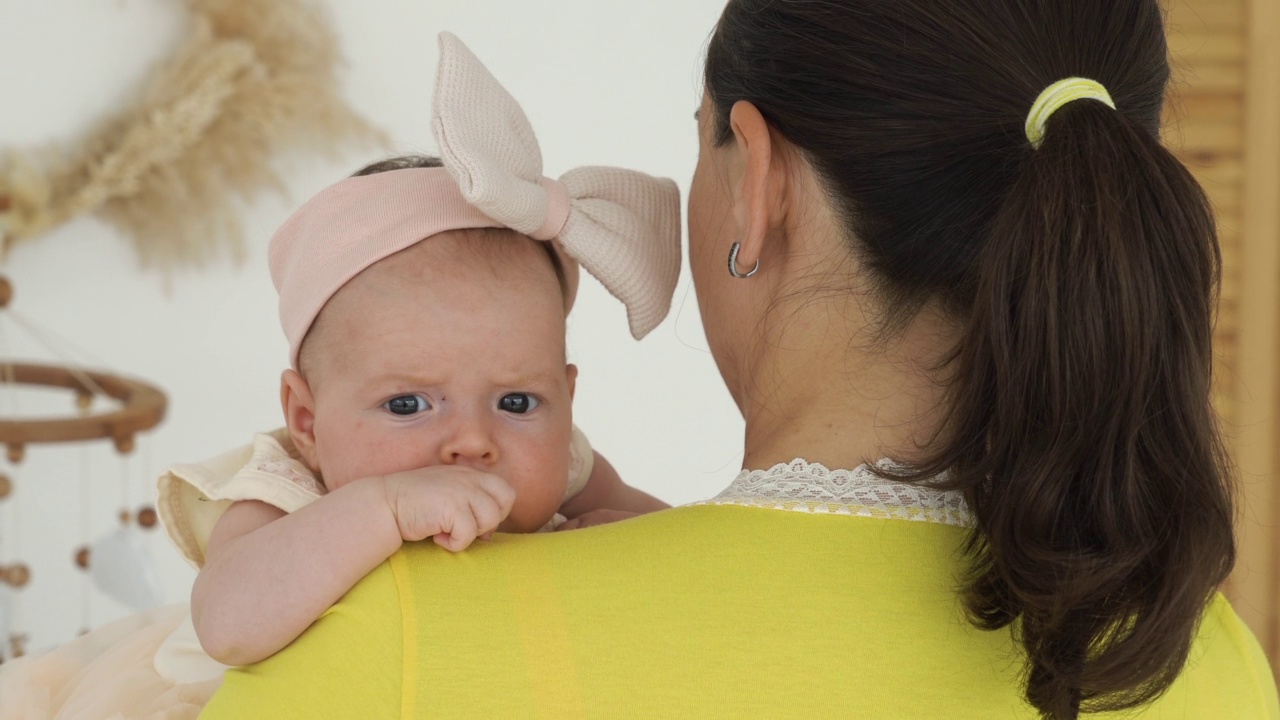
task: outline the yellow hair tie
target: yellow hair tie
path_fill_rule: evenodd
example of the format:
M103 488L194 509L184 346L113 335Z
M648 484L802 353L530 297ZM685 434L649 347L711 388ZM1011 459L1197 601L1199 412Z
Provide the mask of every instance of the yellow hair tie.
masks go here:
M1034 148L1039 148L1044 138L1046 124L1052 115L1065 105L1074 101L1088 99L1100 101L1114 110L1116 106L1105 87L1098 82L1085 78L1073 77L1056 82L1043 91L1033 105L1028 115L1025 126L1025 133Z

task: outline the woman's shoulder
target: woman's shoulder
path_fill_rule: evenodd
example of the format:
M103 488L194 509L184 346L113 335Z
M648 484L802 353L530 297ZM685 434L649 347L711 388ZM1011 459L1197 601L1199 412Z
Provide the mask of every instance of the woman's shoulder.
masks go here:
M363 717L420 717L430 711L456 717L530 717L544 715L635 717L822 716L837 707L859 716L894 718L1036 718L1022 698L1021 650L1009 631L983 632L970 625L956 591L963 572L966 528L936 523L722 504L685 507L574 532L498 537L454 555L425 542L407 545L365 580L289 649L262 665L229 674L221 707L236 710L206 717L245 717L292 702L308 712L363 703ZM1143 713L1125 718L1278 717L1267 665L1252 635L1220 597L1209 606L1188 670L1169 693ZM363 668L361 682L336 681L355 667Z
M236 720L243 718L398 718L406 657L397 583L389 563L384 563L370 573L286 649L258 664L226 670L222 686L202 711L200 718Z
M1022 650L1011 631L983 632L972 626L957 591L965 569L966 527L941 523L719 504L678 508L620 523L547 536L505 536L456 556L424 544L407 547L391 563L405 617L406 647L450 648L440 661L421 658L405 685L408 695L445 682L459 693L449 701L466 708L484 693L465 668L477 662L509 679L501 695L535 700L534 686L566 698L623 695L638 698L635 717L653 716L660 707L699 716L820 716L832 707L859 708L864 716L893 718L1038 717L1022 699ZM1225 599L1218 596L1208 606L1187 670L1167 695L1132 718L1238 717L1280 719L1274 681L1258 643ZM814 678L814 668L854 668L858 683ZM485 706L495 717L512 711L504 699ZM817 682L824 691L814 697L800 691ZM717 704L703 707L694 689ZM483 639L476 617L485 617ZM939 693L953 700L938 706ZM765 679L760 667L774 668Z
M1223 709L1238 708L1241 714L1225 713L1221 717L1243 717L1280 718L1280 701L1277 697L1277 686L1270 664L1258 640L1222 594L1217 594L1210 603L1204 615L1186 667L1182 675L1171 689L1171 693L1183 693L1200 701L1211 700L1215 706ZM1244 715L1245 710L1266 714Z
M1163 695L1148 706L1127 711L1090 715L1101 720L1196 720L1200 718L1236 718L1252 720L1277 720L1280 716L1280 703L1270 666L1257 640L1223 595L1216 593L1205 610L1187 662L1180 675Z

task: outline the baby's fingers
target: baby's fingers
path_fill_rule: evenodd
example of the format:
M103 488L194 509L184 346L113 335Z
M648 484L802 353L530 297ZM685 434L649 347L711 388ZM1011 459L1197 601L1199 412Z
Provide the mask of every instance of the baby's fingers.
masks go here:
M488 539L510 512L510 505L502 505L500 500L485 492L473 491L466 499L464 504L455 514L448 532L440 534L435 537L436 542L452 552L459 552L467 548L479 537Z
M499 522L511 512L516 498L515 490L503 479L494 475L484 475L478 484L481 490L495 502L500 513Z
M484 536L491 535L510 512L510 506L503 506L494 498L486 494L479 493L470 499L470 507L475 519L478 533Z
M580 529L585 526L581 518L571 518L562 523L554 528L556 532Z
M557 528L557 531L567 531L607 524L635 517L640 513L607 509L599 509L585 513L579 517L568 520Z
M440 546L452 552L461 552L471 545L479 533L474 515L465 510L455 513L445 532L436 534L433 539Z

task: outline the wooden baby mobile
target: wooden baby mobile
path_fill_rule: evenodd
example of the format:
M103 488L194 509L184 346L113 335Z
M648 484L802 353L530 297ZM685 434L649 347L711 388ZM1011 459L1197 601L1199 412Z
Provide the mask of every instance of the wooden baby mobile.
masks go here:
M0 276L0 318L6 327L1 335L7 340L9 325L27 330L35 339L62 359L65 364L33 364L0 360L0 381L9 390L0 406L7 416L0 417L0 441L10 466L8 474L0 475L0 502L12 501L16 477L29 447L57 443L82 443L97 440L109 440L121 456L134 452L137 435L155 427L163 419L167 399L162 391L148 383L106 372L87 370L76 363L50 333L10 307L14 291L8 279ZM94 577L94 585L128 605L155 605L159 598L159 582L136 535L123 530L93 544L105 560L103 577ZM34 417L20 414L17 388L24 386L66 391L68 399L66 416ZM14 590L24 589L33 579L32 569L20 559L0 566L0 580ZM15 630L1 627L8 635L8 657L22 656L26 637ZM136 512L139 529L155 525L155 510L145 506ZM19 548L21 533L16 520L22 516L20 508L11 512L12 547ZM87 531L88 493L81 482L82 530ZM13 598L6 598L6 607L0 609L6 624L13 624ZM122 485L127 502L130 479L127 464L123 466ZM89 568L89 551L87 545L77 553L77 561ZM134 581L123 594L116 587L124 576ZM135 515L123 508L119 516L126 527ZM143 602L129 602L135 598L144 598Z
M382 145L382 136L344 102L336 79L341 54L323 11L306 0L187 0L190 28L175 54L158 65L133 106L102 120L85 138L40 152L0 148L0 263L14 245L37 239L77 217L92 215L109 222L131 241L144 267L158 268L166 278L179 268L197 268L228 253L238 261L243 255L243 239L234 221L240 201L263 189L283 186L272 164L272 155L283 151L331 154L346 141ZM0 410L0 441L11 468L0 476L0 505L14 505L20 493L19 466L32 448L48 444L110 441L126 465L118 532L76 551L74 561L92 577L96 587L128 605L145 607L156 593L128 585L152 582L137 568L137 530L155 526L157 516L151 507L128 507L128 458L141 434L155 427L165 416L166 396L152 384L107 371L87 369L66 350L71 344L14 309L14 286L0 275L0 343L7 324L24 331L58 358L50 364L20 363L0 357L0 387L40 386L68 392L67 416L33 419ZM22 654L24 640L3 603L17 590L37 584L39 576L21 558L0 556L0 634L0 660ZM82 455L81 524L88 524L88 455ZM13 535L8 549L15 553L22 533L1 525ZM11 527L22 513L13 507Z

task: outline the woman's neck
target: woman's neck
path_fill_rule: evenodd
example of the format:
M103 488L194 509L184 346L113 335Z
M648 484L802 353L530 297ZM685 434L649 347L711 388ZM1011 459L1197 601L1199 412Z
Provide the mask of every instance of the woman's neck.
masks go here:
M764 469L799 457L832 468L851 468L886 457L910 458L931 440L941 423L945 384L937 368L954 342L955 328L930 308L922 311L905 330L877 339L874 325L859 299L846 294L837 302L816 294L790 308L778 308L777 321L764 331L772 336L757 344L757 350L747 364L742 405L746 426L744 469Z
M888 457L909 460L937 434L944 413L946 381L944 362L961 337L961 327L935 304L928 303L902 328L884 333L880 300L855 256L850 253L844 218L833 210L822 182L808 163L797 163L789 181L788 210L779 231L767 239L762 263L766 269L750 280L741 302L762 318L745 343L725 359L732 368L734 395L746 421L744 469L764 469L799 458L833 468L851 468Z

